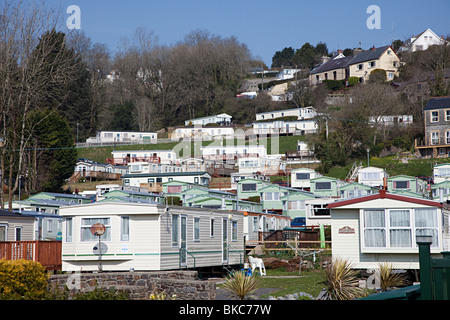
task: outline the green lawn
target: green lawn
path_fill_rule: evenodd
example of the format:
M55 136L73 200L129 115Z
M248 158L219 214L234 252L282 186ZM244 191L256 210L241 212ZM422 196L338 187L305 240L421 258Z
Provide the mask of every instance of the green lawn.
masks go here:
M269 294L273 296L281 296L298 292L304 292L310 294L314 297L317 297L320 292L324 287L322 283L325 272L321 270L302 271L300 274L297 272L286 272L279 269L275 270L267 269L266 271L267 275L261 277L261 288L278 288L280 289Z

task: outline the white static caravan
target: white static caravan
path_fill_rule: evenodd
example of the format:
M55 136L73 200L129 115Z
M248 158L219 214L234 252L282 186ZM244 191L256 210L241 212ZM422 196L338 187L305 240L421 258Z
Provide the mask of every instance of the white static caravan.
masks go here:
M450 181L450 163L443 163L441 164L436 164L433 168L433 179L435 184L437 184L446 181Z
M332 231L332 258L339 257L348 259L356 269L365 269L376 268L379 262L391 262L395 269L419 269L419 260L418 247L416 243L416 236L425 235L431 235L433 239L430 251L433 256L449 250L448 213L439 202L435 201L389 193L385 190L380 190L379 193L350 199L341 200L328 204L330 211Z
M175 129L172 133L170 137L172 141L178 141L184 139L194 139L192 140L201 139L205 139L209 140L215 137L223 137L227 136L230 137L234 136L234 128L229 126L204 126L206 127L198 126L190 126L188 127L179 127Z
M90 143L111 143L119 142L142 143L157 143L157 132L130 131L116 131L97 131L96 138L90 138L85 142Z
M90 228L93 223L103 223L107 230L101 237L101 266L103 271L150 271L173 270L184 268L203 268L227 265L239 265L244 263L243 213L234 211L181 207L183 206L166 206L157 204L119 203L104 202L63 208L60 213L63 218L62 271L99 271L99 254L94 248L98 246L98 237L91 234Z
M314 170L315 169L305 168L297 168L299 169L295 169L291 170L291 187L305 190L309 190L311 186L310 181L310 179L315 179L313 178L321 177L322 175Z
M374 187L383 186L384 182L384 178L385 178L389 177L385 169L381 168L373 167L366 167L358 170L358 183Z
M126 165L131 162L147 162L167 164L174 164L177 160L177 155L175 151L171 150L116 150L111 152L113 160L113 164L120 165Z

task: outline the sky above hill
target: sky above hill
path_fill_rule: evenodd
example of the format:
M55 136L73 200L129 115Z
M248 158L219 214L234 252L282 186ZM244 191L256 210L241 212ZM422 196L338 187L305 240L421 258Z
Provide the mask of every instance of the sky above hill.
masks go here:
M256 0L167 0L163 1L145 0L45 0L46 5L58 7L64 21L71 16L66 11L70 5L77 5L80 9L81 30L94 42L106 44L112 53L116 51L121 39L125 37L130 38L138 27L144 27L148 30L153 30L158 37L160 44L169 45L182 40L186 34L194 30L201 29L223 37L235 36L239 41L246 44L254 56L261 59L270 67L274 53L286 47L300 48L306 41L315 46L318 42L326 43L330 52L339 49L359 47L367 49L373 46L383 46L397 39L404 40L429 28L439 36L450 36L450 21L448 17L450 6L450 0L388 0L322 1L288 0L280 1ZM379 9L379 14L375 11L367 11L370 5L376 5Z

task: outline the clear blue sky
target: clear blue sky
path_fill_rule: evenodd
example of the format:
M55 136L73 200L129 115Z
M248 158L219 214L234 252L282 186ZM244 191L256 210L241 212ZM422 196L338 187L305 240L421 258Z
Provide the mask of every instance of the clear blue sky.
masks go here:
M197 29L202 29L223 37L235 36L239 41L246 44L254 56L259 57L270 67L272 57L275 52L286 47L300 48L306 41L315 46L318 42L326 42L329 51L360 46L364 49L374 46L390 44L392 39L404 39L430 28L439 36L450 34L450 0L357 0L353 1L337 0L332 1L324 0L320 1L286 0L282 1L254 0L166 0L162 1L146 0L131 0L127 1L111 0L46 0L47 5L60 7L64 21L70 16L65 12L69 5L78 5L81 10L81 28L92 41L106 44L114 54L122 37L131 37L136 28L143 26L152 31L159 37L159 43L169 45L182 40L187 33ZM370 5L377 5L380 9L381 29L367 29L366 22L371 15L365 12Z

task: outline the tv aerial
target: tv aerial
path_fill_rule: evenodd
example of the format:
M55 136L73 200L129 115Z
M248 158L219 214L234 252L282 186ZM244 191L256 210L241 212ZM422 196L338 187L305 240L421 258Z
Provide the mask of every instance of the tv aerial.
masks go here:
M102 254L106 253L107 249L107 247L104 243L104 247L102 248L101 240L101 236L106 232L106 228L103 224L99 223L95 223L90 227L90 231L94 236L98 236L98 245L96 244L93 248L93 250L94 254L98 254L99 256L99 262L98 269L100 273L102 270L102 262L101 258Z

